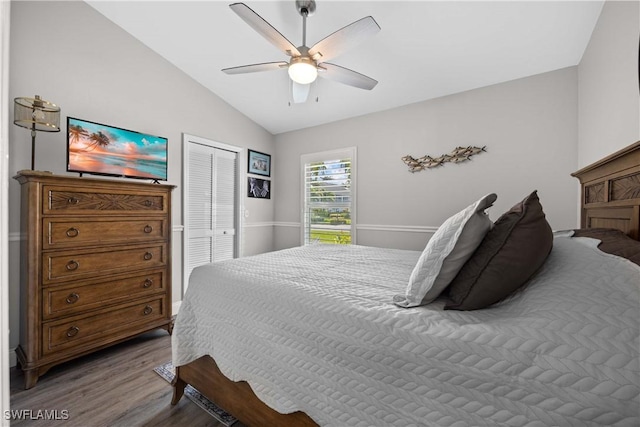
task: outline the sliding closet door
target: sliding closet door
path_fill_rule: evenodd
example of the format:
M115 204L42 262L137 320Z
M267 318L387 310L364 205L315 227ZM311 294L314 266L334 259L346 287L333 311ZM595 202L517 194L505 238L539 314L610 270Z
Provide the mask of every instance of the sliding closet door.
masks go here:
M237 190L238 152L216 147L214 142L192 137L185 140L185 187L184 220L185 224L184 283L183 289L186 290L189 276L194 268L204 264L237 257L237 237L238 203Z

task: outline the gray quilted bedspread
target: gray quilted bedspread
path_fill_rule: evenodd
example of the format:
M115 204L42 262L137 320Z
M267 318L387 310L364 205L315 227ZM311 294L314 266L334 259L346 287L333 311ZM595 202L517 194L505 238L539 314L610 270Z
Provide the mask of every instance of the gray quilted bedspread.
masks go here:
M405 309L392 304L393 295L403 293L420 252L356 246L314 245L206 265L194 269L173 333L173 362L177 367L204 355L212 355L227 378L247 381L263 402L283 413L302 410L321 425L340 426L354 425L511 426L640 426L640 267L625 260L599 252L593 239L556 237L550 258L531 282L523 289L496 306L472 312L444 311L441 299L427 306Z

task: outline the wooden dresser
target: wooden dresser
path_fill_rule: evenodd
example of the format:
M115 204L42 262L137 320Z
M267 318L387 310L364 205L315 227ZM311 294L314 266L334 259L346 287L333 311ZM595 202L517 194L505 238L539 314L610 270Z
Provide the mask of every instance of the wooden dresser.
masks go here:
M50 367L156 328L164 328L171 333L171 193L173 186L138 182L59 176L44 172L26 170L13 177L21 183L21 230L23 237L21 251L21 290L20 345L16 350L18 361L25 374L25 388L31 388Z

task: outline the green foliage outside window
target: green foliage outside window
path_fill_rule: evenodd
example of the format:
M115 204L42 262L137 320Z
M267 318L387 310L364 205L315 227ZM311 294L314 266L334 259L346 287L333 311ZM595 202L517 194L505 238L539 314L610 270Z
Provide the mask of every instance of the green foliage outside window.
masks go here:
M351 190L351 175L350 160L333 161L312 163L307 165L307 170L309 174L308 180L307 221L309 242L314 242L334 244L351 244L350 228L351 222L350 204Z

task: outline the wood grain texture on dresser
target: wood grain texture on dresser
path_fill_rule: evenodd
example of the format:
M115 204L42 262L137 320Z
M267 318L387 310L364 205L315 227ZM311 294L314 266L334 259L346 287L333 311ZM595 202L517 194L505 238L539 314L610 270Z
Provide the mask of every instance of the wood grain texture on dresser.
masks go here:
M18 362L25 373L25 388L32 388L40 377L53 366L111 345L156 328L171 330L171 193L174 186L149 183L54 175L48 172L21 171L14 177L21 185L21 231L27 238L21 244L21 319L20 344L16 350Z

